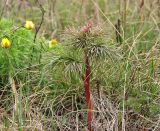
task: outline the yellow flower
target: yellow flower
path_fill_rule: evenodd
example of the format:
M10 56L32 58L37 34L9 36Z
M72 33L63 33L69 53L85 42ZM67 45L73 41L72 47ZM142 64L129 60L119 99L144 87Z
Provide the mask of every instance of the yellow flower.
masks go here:
M4 48L10 48L11 44L10 40L7 38L3 38L1 42L1 47Z
M26 29L31 30L35 28L35 26L33 22L31 21L26 21L25 26Z
M52 39L49 43L49 48L51 48L55 46L56 44L57 46L57 42L58 43L56 39Z

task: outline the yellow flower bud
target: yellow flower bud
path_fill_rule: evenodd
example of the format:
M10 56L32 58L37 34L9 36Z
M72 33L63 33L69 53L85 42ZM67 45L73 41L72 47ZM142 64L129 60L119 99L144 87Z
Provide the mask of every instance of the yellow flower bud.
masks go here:
M26 21L25 26L26 29L31 30L35 28L35 26L33 22L31 21Z
M49 48L51 48L55 46L56 44L57 46L57 42L58 43L56 39L52 39L49 43Z
M10 48L11 44L10 40L7 38L3 38L1 42L1 47L4 48Z

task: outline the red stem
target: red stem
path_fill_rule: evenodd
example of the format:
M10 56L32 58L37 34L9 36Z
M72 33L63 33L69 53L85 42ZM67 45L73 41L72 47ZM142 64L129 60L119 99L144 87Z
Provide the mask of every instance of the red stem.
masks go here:
M86 52L85 53L85 72L84 83L85 93L86 103L88 110L88 127L89 131L91 131L91 126L93 112L92 114L92 102L90 96L90 72L91 74L90 68L89 59Z

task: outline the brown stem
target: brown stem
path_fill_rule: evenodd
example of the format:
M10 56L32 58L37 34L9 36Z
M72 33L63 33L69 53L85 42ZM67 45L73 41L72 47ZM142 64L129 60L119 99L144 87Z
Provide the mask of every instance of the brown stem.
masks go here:
M90 96L90 74L91 74L89 61L89 57L87 56L87 52L85 52L85 70L84 83L85 93L86 103L88 110L88 127L89 131L91 131L91 126L93 112L92 114L92 102Z
M34 41L35 44L36 42L37 37L39 30L40 30L44 20L44 17L45 11L42 5L39 1L40 0L37 0L37 2L41 11L42 14L40 23L37 29L36 30L34 38L33 42ZM32 50L31 59L30 67L33 59L33 53L35 49L33 46Z
M121 22L119 18L116 25L115 23L116 35L117 44L118 43L122 44L121 30Z
M42 15L40 23L37 29L36 28L36 32L34 38L34 44L36 41L37 35L41 27L44 20L44 17L45 11L43 7L40 3L39 0L37 0L37 2L41 11Z

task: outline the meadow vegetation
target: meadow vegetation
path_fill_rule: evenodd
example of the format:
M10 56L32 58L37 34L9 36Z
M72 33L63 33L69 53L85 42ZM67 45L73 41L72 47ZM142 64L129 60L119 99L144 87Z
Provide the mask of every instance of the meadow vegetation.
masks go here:
M0 130L5 131L100 131L160 131L160 44L160 0L0 0Z

